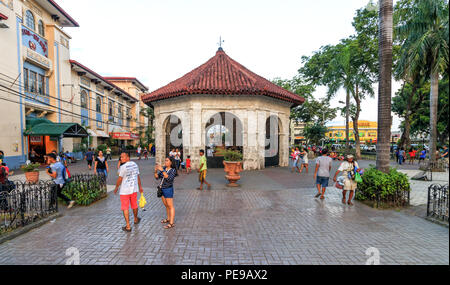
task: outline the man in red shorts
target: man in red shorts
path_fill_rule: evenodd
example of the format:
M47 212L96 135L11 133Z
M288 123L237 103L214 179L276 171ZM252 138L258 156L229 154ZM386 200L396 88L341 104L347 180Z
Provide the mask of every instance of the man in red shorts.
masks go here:
M120 167L119 171L119 175L114 192L116 195L120 186L120 194L121 208L126 222L126 226L121 229L127 232L131 232L131 228L129 220L129 210L130 204L133 211L134 217L134 224L138 224L140 222L141 218L138 217L138 210L137 195L138 189L141 194L143 193L143 189L141 184L141 180L139 174L139 169L136 163L131 161L129 155L123 151L120 156L121 162L123 163Z

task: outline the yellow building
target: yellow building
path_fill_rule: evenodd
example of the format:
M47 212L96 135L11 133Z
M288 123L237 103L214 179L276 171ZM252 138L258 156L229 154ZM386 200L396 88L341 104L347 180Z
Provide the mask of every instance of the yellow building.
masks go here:
M358 121L358 126L360 139L360 143L377 143L377 122L362 120ZM326 134L326 138L333 142L346 141L346 130L345 126L332 126L328 127L328 130ZM354 142L355 138L353 126L353 122L350 122L349 127L349 140Z

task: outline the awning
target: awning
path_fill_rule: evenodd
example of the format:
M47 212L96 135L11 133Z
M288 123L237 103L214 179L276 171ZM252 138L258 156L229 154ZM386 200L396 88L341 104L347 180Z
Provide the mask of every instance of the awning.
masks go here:
M24 131L24 135L46 136L57 137L63 136L64 137L87 137L88 133L83 127L76 123L54 123L49 120L41 118L36 118L32 119L26 119L26 130Z
M101 130L97 130L96 133L98 137L109 138L109 135L105 133L105 132Z
M87 129L87 131L89 135L89 136L93 137L97 137L97 135L93 130L89 129Z

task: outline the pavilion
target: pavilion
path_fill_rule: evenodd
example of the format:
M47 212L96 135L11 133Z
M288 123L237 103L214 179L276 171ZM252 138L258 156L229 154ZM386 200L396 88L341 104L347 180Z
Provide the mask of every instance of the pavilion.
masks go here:
M185 158L190 155L193 169L197 167L199 158L198 151L205 148L208 161L208 167L222 167L223 156L222 151L230 149L242 151L244 170L259 169L270 166L287 166L289 149L289 125L290 109L304 102L304 98L286 90L252 72L245 67L229 57L220 47L216 55L200 66L176 80L142 97L142 101L154 109L155 118L154 123L155 129L156 163L162 163L172 148L179 148Z

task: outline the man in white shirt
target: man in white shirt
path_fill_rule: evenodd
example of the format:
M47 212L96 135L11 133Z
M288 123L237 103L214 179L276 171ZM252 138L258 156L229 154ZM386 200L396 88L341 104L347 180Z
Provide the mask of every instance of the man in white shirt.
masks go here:
M332 166L332 160L328 155L328 150L323 148L322 152L322 156L318 157L316 160L316 166L315 170L314 177L316 180L316 184L318 192L315 197L317 199L320 195L320 199L324 199L324 195L329 181L331 168Z
M141 218L138 217L138 211L137 194L138 190L142 195L143 190L139 173L139 169L136 163L131 161L128 153L123 152L120 156L120 161L123 163L120 167L119 171L119 175L114 192L116 195L120 186L120 192L121 208L126 222L126 226L121 229L127 232L131 232L131 229L129 219L129 210L130 204L133 211L134 217L134 224L138 224L140 222Z

